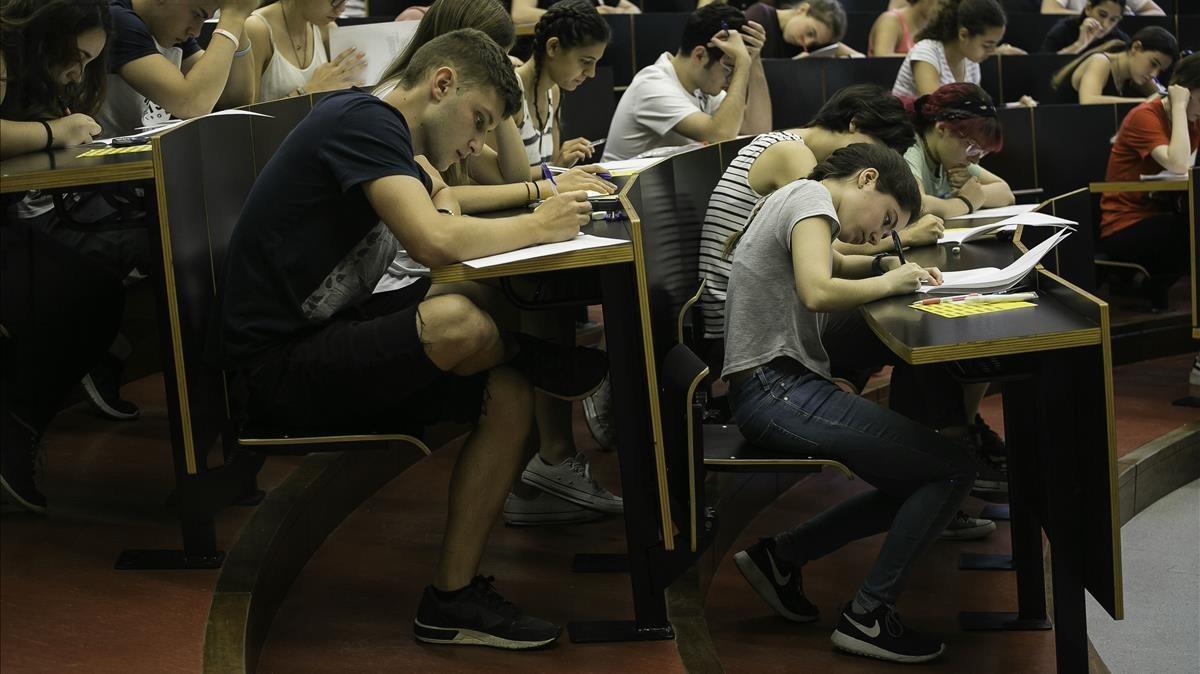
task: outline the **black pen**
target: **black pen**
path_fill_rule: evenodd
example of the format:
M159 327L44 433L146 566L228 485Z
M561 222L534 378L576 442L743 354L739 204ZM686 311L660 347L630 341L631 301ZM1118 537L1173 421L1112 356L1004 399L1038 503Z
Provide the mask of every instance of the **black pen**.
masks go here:
M902 251L902 247L898 231L892 230L891 235L895 248L896 254L900 261L901 266L907 264L906 260Z

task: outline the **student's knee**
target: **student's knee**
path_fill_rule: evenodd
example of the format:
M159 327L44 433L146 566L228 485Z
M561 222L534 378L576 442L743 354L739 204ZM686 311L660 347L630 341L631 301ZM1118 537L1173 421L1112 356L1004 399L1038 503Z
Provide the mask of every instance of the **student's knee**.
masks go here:
M450 371L463 360L497 345L500 338L496 325L490 317L464 296L451 294L432 298L422 302L418 309L417 318L418 335L431 359L441 370Z

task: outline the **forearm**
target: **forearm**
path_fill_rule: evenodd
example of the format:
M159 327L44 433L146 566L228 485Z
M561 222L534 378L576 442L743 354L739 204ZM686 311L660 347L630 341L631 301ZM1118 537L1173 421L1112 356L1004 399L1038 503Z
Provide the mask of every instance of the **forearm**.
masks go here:
M1085 93L1080 93L1079 100L1081 104L1099 104L1110 103L1114 104L1121 103L1140 103L1144 101L1144 98L1130 97L1126 97Z
M501 122L496 128L495 135L498 168L504 183L511 183L525 181L530 179L530 168L522 139L514 122L509 118Z
M234 53L245 41L243 32L246 15L232 12L223 14L216 28L228 31L239 38L239 45L221 35L214 34L206 50L184 76L186 90L181 101L173 101L169 104L158 101L172 114L182 119L191 118L210 113L222 98L230 79L234 65Z
M839 257L841 261L836 272L838 279L864 279L870 277L874 277L874 270L872 269L873 255L850 253L852 254L843 254ZM886 241L891 242L890 237Z
M1011 205L1015 202L1015 196L1007 183L1003 181L982 185L982 189L985 195L984 202L981 207L988 208L992 208Z
M447 188L460 205L462 213L481 213L510 208L522 207L542 198L547 198L552 195L548 181L529 181L498 185L464 185Z
M256 75L254 60L250 51L241 56L234 56L227 84L218 101L218 105L225 107L234 107L251 104L257 100L257 86L259 79ZM248 39L244 35L239 49L244 49L251 46Z
M452 188L444 187L436 192L432 197L431 200L435 207L440 210L448 210L452 213L458 215L463 213L462 208Z
M848 257L853 256L873 256L879 253L894 251L894 244L889 236L873 244L866 243L862 244L851 244L840 241L834 241L833 248L844 256ZM905 236L902 232L901 237Z
M926 194L922 200L922 209L924 213L932 214L944 219L969 213L971 211L963 200L956 197L952 197L945 199Z
M45 127L39 122L20 122L0 119L0 158L6 158L45 149L48 137Z
M747 107L744 114L744 120L740 130L741 134L756 134L765 133L773 129L773 122L770 95L761 59L755 59L750 70L747 99Z
M1164 168L1173 173L1186 173L1191 152L1186 108L1180 107L1171 112L1172 128L1170 142L1168 146L1168 161Z
M870 275L870 258L864 258L868 269L863 278L848 278L832 277L819 284L813 291L801 295L806 307L811 311L830 313L849 310L892 294L884 277ZM854 262L852 270L858 271L858 263ZM863 256L851 256L857 258Z
M712 116L713 130L711 137L697 140L706 140L710 142L717 142L734 138L742 126L746 105L750 68L749 63L736 67L725 97L719 107Z
M439 221L433 230L432 241L420 248L420 262L432 268L519 249L549 241L543 240L544 230L536 225L533 213L506 218L484 219L466 216L443 216L444 223Z

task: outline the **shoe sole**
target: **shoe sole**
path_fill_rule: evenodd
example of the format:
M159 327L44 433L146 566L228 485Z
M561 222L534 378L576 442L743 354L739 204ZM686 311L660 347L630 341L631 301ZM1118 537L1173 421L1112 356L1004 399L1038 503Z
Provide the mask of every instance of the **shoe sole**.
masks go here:
M808 623L817 621L820 616L804 616L792 612L784 607L778 596L773 584L761 571L747 552L742 551L735 554L734 561L744 578L764 601L781 616L793 622L802 623Z
M530 515L522 513L504 513L505 524L511 526L522 526L561 525L589 523L603 518L603 514L592 510L584 509L583 513L545 514Z
M893 662L909 664L927 662L940 657L945 651L944 643L936 653L925 655L905 655L892 652L838 631L835 631L831 637L831 641L835 648L851 654Z
M960 541L969 540L976 540L986 537L996 530L996 526L994 522L990 522L986 525L983 525L967 529L945 530L939 537L940 540L956 540Z
M3 476L0 476L0 487L8 497L27 510L37 514L46 514L46 507L31 503L20 495L16 490L14 490Z
M441 628L424 625L418 621L414 621L414 637L419 641L436 644L453 645L483 646L509 650L523 650L534 649L546 646L556 641L559 635L548 639L536 641L519 641L507 639L483 632L459 628Z
M612 514L623 514L623 500L616 503L605 501L597 501L590 498L592 492L585 492L556 482L526 469L521 475L522 483L538 488L566 501L591 509Z
M84 376L81 382L84 391L92 405L98 409L104 415L115 420L133 420L138 418L140 412L136 412L132 414L123 413L111 407L99 392L92 380L91 375L89 374Z

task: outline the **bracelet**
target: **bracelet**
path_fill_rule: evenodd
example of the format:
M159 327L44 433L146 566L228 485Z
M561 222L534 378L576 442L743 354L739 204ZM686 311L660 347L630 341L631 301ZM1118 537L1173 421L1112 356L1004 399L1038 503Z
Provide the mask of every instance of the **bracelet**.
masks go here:
M533 181L533 184L537 192L537 200L542 200L542 196L540 190L540 185L535 181Z
M882 260L890 254L888 253L879 253L874 256L871 266L872 273L876 276L880 276L885 273L882 267Z
M971 201L965 197L960 195L956 195L956 198L962 201L966 205L968 209L968 213L973 213L975 210L975 208Z
M533 202L532 195L532 191L530 188L530 182L526 182L522 184L525 186L527 195L526 202L527 204Z
M47 140L44 149L45 151L49 151L52 149L54 138L52 130L48 122L44 120L38 120L43 126L46 132Z
M221 28L217 28L213 31L213 35L220 35L231 41L236 52L240 44L239 38L233 32Z
M242 57L251 52L252 42L247 38L247 45L242 49L234 51L234 57Z

